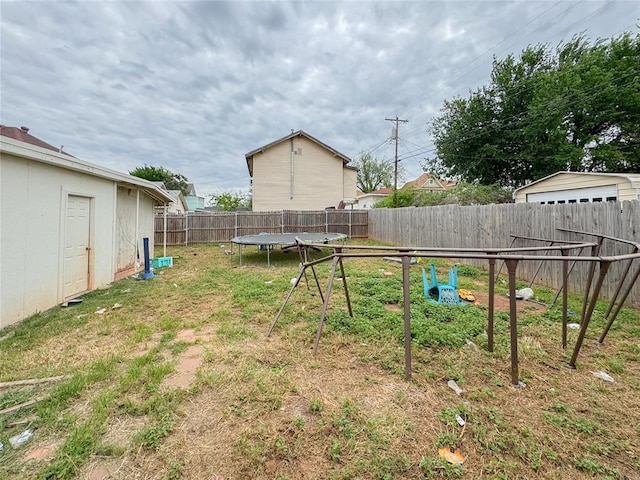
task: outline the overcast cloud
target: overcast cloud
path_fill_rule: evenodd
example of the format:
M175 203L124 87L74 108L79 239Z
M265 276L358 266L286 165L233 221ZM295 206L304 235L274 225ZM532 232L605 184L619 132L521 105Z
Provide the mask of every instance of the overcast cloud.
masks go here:
M420 175L422 158L433 154L426 126L447 99L462 96L488 82L492 57L518 53L528 45L542 43L554 46L583 31L590 39L615 37L624 32L639 33L640 1L566 1L272 2L114 2L108 1L0 2L0 123L9 126L29 126L33 135L84 160L124 172L144 164L160 165L190 178L200 195L249 189L245 153L301 129L353 159L360 151L372 151L376 158L393 161L390 116L410 121L400 126L400 157L404 157L405 181Z

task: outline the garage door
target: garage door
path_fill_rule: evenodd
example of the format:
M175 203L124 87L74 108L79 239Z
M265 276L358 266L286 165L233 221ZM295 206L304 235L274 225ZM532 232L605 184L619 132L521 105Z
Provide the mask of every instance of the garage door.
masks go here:
M580 203L617 200L617 184L601 186L566 190L543 192L527 194L527 202L532 203Z
M64 284L63 295L65 299L89 289L89 264L90 242L90 205L91 199L87 197L68 195L65 223L64 275Z

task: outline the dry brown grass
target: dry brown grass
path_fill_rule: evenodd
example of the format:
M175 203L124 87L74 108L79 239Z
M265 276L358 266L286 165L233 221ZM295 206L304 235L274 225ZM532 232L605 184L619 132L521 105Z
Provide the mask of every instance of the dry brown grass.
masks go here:
M88 310L64 313L70 318L86 314L75 327L33 342L24 352L0 354L10 367L1 368L0 380L78 372L99 359L116 358L111 377L91 383L57 415L78 423L96 416L95 399L107 391L115 394L99 428L99 444L110 446L111 451L95 450L77 472L77 478L144 479L318 479L373 478L415 479L424 477L526 479L640 478L640 343L634 334L640 327L640 313L631 311L602 346L593 344L598 332L591 330L575 370L565 367L569 353L561 349L559 324L536 320L545 309L533 304L522 304L520 342L521 377L529 384L525 389L509 387L508 333L503 324L494 355L479 342L459 348L414 346L413 382L404 381L402 342L394 340L364 339L327 326L317 356L313 356L312 345L321 302L302 288L296 291L272 337L264 335L298 269L295 259L278 263L271 270L262 267L236 268L237 256L223 256L223 248L207 246L171 249L176 264L145 284L124 280L86 300ZM169 434L159 440L157 449L140 447L136 435L154 422L153 412L139 411L146 401L182 389L177 406L170 413L174 423ZM123 382L135 364L158 351L146 365L172 364L157 390L149 389L144 376L125 389ZM0 457L0 471L14 478L36 478L49 461ZM454 438L467 459L461 469L444 468L437 461L438 443ZM60 445L70 428L54 429L55 422L43 425L33 446ZM468 421L464 430L446 418L449 411L463 411ZM616 382L610 385L590 373L613 368ZM336 286L331 311L344 309L340 286ZM379 265L358 259L352 266L377 273ZM118 301L125 306L95 315L93 306L108 306ZM446 384L453 377L465 391L458 397ZM275 295L262 287L272 280ZM485 298L481 287L475 290L481 303ZM390 303L391 315L403 315ZM264 261L248 256L247 263ZM570 331L570 346L577 334Z

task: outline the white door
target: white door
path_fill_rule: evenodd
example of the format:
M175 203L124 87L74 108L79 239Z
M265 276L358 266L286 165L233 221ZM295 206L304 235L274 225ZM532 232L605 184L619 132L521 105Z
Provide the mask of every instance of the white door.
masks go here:
M90 242L90 198L78 196L68 195L65 223L64 275L64 287L63 296L66 298L88 290L89 286L89 264Z

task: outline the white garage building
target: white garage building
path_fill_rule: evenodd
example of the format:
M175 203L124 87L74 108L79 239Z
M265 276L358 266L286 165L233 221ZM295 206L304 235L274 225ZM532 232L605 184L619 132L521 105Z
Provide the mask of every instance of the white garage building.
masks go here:
M153 257L154 221L154 206L166 204L172 200L169 194L148 181L82 161L55 148L28 134L28 128L2 127L0 131L0 329L35 313L134 273L144 267L143 238L149 238L150 257Z
M576 172L558 172L517 189L513 193L515 203L534 203L549 204L582 203L608 201L640 200L640 174L606 173Z

